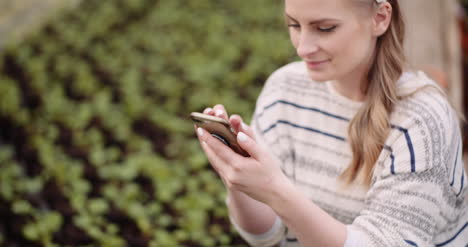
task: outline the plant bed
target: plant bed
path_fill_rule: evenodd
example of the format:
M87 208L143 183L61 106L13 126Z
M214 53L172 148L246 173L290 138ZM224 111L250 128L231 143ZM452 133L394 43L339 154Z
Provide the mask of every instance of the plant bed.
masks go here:
M8 47L0 57L0 206L0 246L246 246L230 226L224 201L225 192L220 180L210 167L197 141L188 114L218 103L225 104L230 112L242 115L248 123L253 112L256 98L269 74L277 68L293 60L294 56L282 18L282 3L202 0L198 1L115 0L103 1L84 0L76 9L58 15L24 42Z

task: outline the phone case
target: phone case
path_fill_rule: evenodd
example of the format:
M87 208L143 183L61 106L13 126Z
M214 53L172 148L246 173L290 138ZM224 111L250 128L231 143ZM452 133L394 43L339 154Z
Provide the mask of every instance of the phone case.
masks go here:
M234 131L232 127L230 126L229 122L221 118L209 115L196 112L193 112L189 115L194 122L196 126L207 130L213 136L232 149L237 153L242 155L249 158L249 154L238 145L237 140L237 135Z

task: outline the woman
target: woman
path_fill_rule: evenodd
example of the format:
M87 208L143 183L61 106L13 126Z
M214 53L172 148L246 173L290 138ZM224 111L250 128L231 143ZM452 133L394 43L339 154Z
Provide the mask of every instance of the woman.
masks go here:
M214 169L218 172L228 190L227 204L232 222L245 240L254 246L357 246L467 246L468 239L467 177L463 169L461 139L457 117L438 86L421 72L410 72L404 66L403 43L404 25L397 0L285 0L285 12L292 43L303 61L289 64L274 72L267 81L257 103L252 126L245 125L239 116L233 115L229 120L238 132L237 138L242 148L251 155L247 158L236 154L202 129L196 129L202 147ZM206 109L203 113L229 118L222 104Z

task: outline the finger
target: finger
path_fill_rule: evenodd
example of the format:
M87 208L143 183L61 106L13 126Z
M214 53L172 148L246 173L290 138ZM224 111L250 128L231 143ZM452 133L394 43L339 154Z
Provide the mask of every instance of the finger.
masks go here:
M202 141L201 144L202 148L205 153L207 157L209 162L213 168L219 175L223 181L224 184L224 174L227 172L225 171L228 167L217 155L207 144L206 142Z
M208 160L211 165L218 173L223 169L218 169L221 167L222 167L219 163L220 161L218 157L217 156L206 143L207 142L201 141L200 143L202 148L206 155Z
M214 110L211 108L210 107L206 108L203 112L205 114L210 115L214 115Z
M198 127L197 132L198 137L200 140L200 142L205 142L210 148L220 158L225 162L229 164L231 164L239 159L240 155L236 153L230 148L217 139L212 136L209 132L204 129Z
M228 114L224 106L220 104L218 104L213 107L215 117L216 116L222 118L226 120L228 120Z
M250 156L256 160L259 161L268 154L266 152L259 144L257 144L255 140L243 132L239 132L237 136L237 140L242 149L249 153Z
M245 124L240 116L236 114L235 114L231 116L229 120L231 125L237 133L239 132L243 132L248 135L248 136L254 140L256 140L255 135L252 128L249 125Z
M242 131L241 125L242 123L242 119L239 115L235 114L234 114L229 117L229 122L231 126L235 131L237 134L240 131Z

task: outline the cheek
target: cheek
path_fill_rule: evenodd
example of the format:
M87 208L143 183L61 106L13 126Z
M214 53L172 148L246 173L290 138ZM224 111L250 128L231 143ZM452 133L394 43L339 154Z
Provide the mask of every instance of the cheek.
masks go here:
M337 55L341 54L347 49L348 45L341 36L335 36L334 37L326 40L322 44L323 51L324 50L331 55Z
M299 36L298 32L291 30L289 32L290 39L292 43L293 47L297 49L299 41Z
M345 33L341 35L334 37L334 41L329 43L329 47L333 50L335 54L339 54L339 57L345 58L345 60L349 60L355 58L362 58L363 54L367 54L370 43L369 40L365 39L363 35L359 35L359 32L352 32L348 33Z
M371 41L370 40L365 38L366 37L358 37L354 39L351 47L355 47L349 52L353 52L354 56L358 58L363 59L369 55L371 45Z

